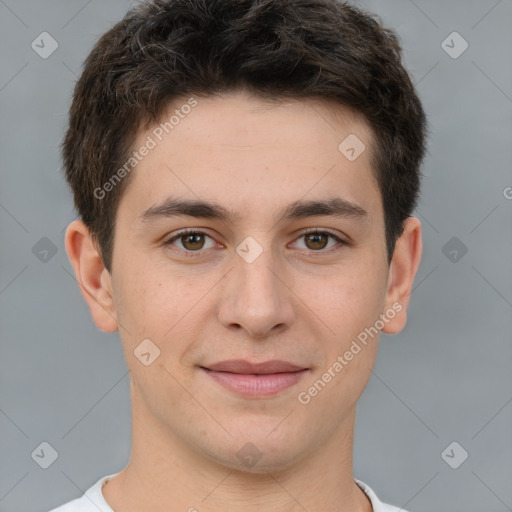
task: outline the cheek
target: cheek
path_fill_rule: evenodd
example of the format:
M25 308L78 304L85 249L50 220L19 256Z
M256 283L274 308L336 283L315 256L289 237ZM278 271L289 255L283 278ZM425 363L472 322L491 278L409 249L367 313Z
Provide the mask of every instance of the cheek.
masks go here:
M201 307L207 302L203 300L215 283L215 279L208 279L207 276L191 278L178 275L175 269L161 268L156 263L146 269L147 265L137 267L133 260L129 268L122 269L123 276L115 290L118 320L123 327L120 332L127 356L133 355L133 350L145 339L150 339L160 348L161 356L160 361L167 360L171 351L173 360L180 361L194 337L194 331L201 322L193 321L201 313ZM172 346L172 351L168 349Z
M377 272L373 273L353 274L330 282L329 287L325 286L322 292L312 295L310 306L330 332L318 338L323 354L320 365L316 369L313 375L301 389L304 393L303 399L310 402L312 408L319 414L312 414L319 418L329 414L332 419L341 421L348 410L355 405L367 384L377 355L379 331L375 329L375 324L381 314L385 296L385 285Z
M299 297L304 298L304 302L317 318L338 341L337 346L342 345L357 335L361 330L374 324L382 310L386 294L385 270L380 262L373 262L372 264L359 267L355 265L348 265L344 267L333 268L328 275L318 276L313 280L296 278L294 291Z

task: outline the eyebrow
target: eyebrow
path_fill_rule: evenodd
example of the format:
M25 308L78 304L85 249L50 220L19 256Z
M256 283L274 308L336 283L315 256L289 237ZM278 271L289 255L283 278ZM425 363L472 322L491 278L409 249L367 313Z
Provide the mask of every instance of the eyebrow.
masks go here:
M177 216L185 216L203 219L213 219L232 223L240 219L240 215L216 203L199 200L169 197L161 203L150 207L139 216L139 220L145 224L163 218L169 218ZM298 220L314 216L331 216L341 218L363 219L368 216L367 211L360 206L341 198L332 198L324 201L294 201L287 206L278 218L277 223L286 220Z

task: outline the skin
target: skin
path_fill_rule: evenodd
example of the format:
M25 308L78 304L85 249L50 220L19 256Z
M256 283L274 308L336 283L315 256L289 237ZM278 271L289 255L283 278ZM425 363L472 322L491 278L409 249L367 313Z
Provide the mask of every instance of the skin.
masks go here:
M309 389L365 329L396 304L403 306L381 329L389 335L404 328L411 287L421 258L421 224L414 216L407 219L390 265L387 261L381 196L369 160L371 133L364 121L340 105L310 100L289 101L273 106L240 91L213 98L197 98L199 104L137 165L117 210L112 270L109 275L85 225L79 220L71 222L66 233L66 250L97 327L106 332L119 331L130 376L132 408L132 452L128 466L102 488L106 500L116 512L151 511L219 511L307 511L371 512L371 502L353 480L353 437L357 402L370 377L379 346L377 335L305 406L298 401L298 393ZM245 398L223 388L198 368L227 359L244 359L257 362L278 358L310 369L299 383L271 397ZM178 216L141 223L139 214L170 196L216 202L240 215L234 222ZM295 200L327 200L335 196L356 204L368 212L363 218L323 216L277 222L278 214ZM368 149L351 162L338 149L338 144L353 132ZM148 337L160 350L160 355L147 367L133 354L137 346ZM237 254L236 247L249 235L262 247L262 253L250 264ZM207 234L195 246L182 237L165 246L165 241L182 228L197 228ZM236 453L250 441L262 456L252 467L243 464ZM318 241L301 233L306 228L329 229L347 243L342 245L326 235ZM141 147L152 129L140 130L134 147ZM169 106L171 111L186 102L185 98Z

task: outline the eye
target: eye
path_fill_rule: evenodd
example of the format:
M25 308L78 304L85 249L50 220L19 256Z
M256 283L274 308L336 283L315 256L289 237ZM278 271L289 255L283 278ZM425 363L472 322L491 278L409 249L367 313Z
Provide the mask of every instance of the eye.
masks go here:
M177 233L170 238L165 242L165 245L174 245L174 242L178 240L182 246L177 248L182 249L188 252L197 252L202 249L206 249L211 248L215 246L215 242L210 236L205 233L201 231L189 229L187 230L183 230ZM209 238L213 242L209 247L205 247L205 238Z
M170 246L174 246L183 253L188 256L193 256L195 252L200 253L202 249L207 249L215 247L216 241L204 232L196 229L186 229L178 232L165 241L163 245ZM299 248L319 253L330 252L330 250L338 244L338 249L349 244L331 232L315 228L305 232L293 243L297 244L297 240L305 239L304 247ZM329 238L335 242L328 247ZM211 240L209 247L206 243L206 238ZM178 241L181 247L174 244Z
M312 229L302 234L297 240L304 239L305 249L308 249L314 252L329 252L330 249L338 244L339 246L347 245L347 243L339 237L333 233L329 231L322 231L318 229ZM336 242L328 247L328 239L330 238ZM327 250L323 250L327 248Z

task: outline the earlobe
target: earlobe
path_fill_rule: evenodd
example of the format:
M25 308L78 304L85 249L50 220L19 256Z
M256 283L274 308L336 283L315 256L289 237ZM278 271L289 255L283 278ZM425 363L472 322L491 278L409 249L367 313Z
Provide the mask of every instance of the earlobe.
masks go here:
M393 317L385 325L382 331L388 334L395 334L399 332L404 328L407 318L407 309L414 280L421 259L422 247L421 224L417 218L413 217L408 217L404 223L404 231L397 241L390 266L388 277L388 285L387 289L384 315L388 311L394 310Z
M66 252L73 267L81 291L90 309L94 322L99 329L105 332L114 332L118 330L118 325L113 296L111 277L104 265L97 247L90 234L89 230L81 220L72 221L66 230L65 241Z

